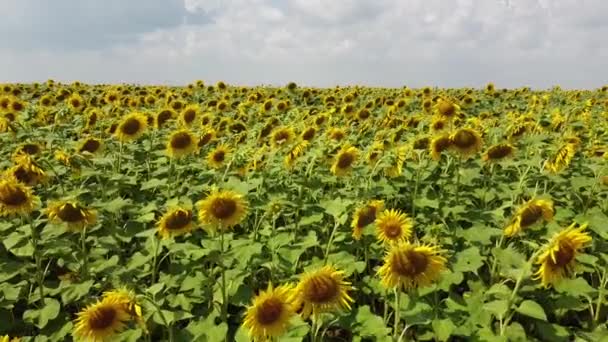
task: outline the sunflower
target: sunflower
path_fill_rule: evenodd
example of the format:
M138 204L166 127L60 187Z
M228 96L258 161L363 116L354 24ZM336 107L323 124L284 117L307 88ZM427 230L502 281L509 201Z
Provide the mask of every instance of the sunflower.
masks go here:
M21 183L28 186L34 186L41 183L45 182L47 178L47 175L43 169L33 160L29 156L23 155L17 158L17 164L6 171L7 177L12 177Z
M192 231L194 227L192 210L184 208L178 207L169 209L161 218L157 223L157 230L162 239L166 239L173 236L179 236Z
M197 120L198 114L200 111L200 107L197 105L188 105L181 111L180 115L180 119L181 123L187 127L189 127Z
M441 158L442 152L450 148L452 144L452 140L451 140L449 135L445 134L443 135L437 136L432 139L430 145L430 154L432 158L438 162Z
M381 212L384 208L384 202L381 200L373 200L358 208L357 208L353 216L351 226L353 230L352 235L355 240L360 240L362 236L363 227L364 228L370 224L374 223L379 212Z
M458 115L459 111L460 111L460 107L452 102L446 99L443 99L439 98L435 106L435 110L438 115L447 119L451 119Z
M307 141L311 141L315 136L317 131L315 127L309 127L301 133L300 138L303 140Z
M292 299L292 293L293 289L291 285L284 285L274 288L270 283L266 291L261 291L253 300L251 306L247 309L243 323L243 327L249 330L249 336L254 341L267 341L272 340L281 336L288 330L290 320L295 314L295 308Z
M83 140L78 148L78 152L81 153L95 154L101 152L103 149L103 143L100 139L94 138L90 137L92 138L87 138Z
M235 192L228 190L222 190L214 189L205 199L198 202L199 218L200 222L208 225L213 229L220 227L224 230L240 223L246 217L248 210L248 204L245 198L241 195Z
M284 160L285 167L289 169L293 167L295 164L296 160L304 154L309 143L308 141L304 140L294 146L288 153L285 157Z
M97 220L97 216L96 211L85 207L76 201L57 201L49 204L45 211L50 221L57 224L65 223L70 231L80 231L85 227L94 225Z
M343 140L346 136L347 135L345 130L341 128L331 128L327 134L328 134L329 139L336 141L339 141Z
M323 268L303 274L295 290L295 300L298 307L302 306L302 316L306 319L311 315L316 316L323 312L328 312L343 309L350 309L350 305L353 301L348 292L352 288L349 282L345 281L344 272L339 271L332 266L324 266Z
M476 131L472 129L466 128L461 128L451 135L450 138L451 143L450 146L463 156L468 156L472 154L476 153L481 149L482 141L480 134Z
M530 227L542 220L547 221L552 221L554 214L553 203L551 200L537 199L532 199L518 209L515 215L511 220L510 224L504 229L504 236L511 237L516 235L523 230L522 229Z
M435 116L432 121L430 126L433 131L436 132L441 131L447 128L448 123L445 118L437 116Z
M569 277L573 274L576 263L576 256L592 239L590 235L585 231L587 224L577 227L577 223L573 223L569 227L554 235L536 261L540 266L539 270L535 273L535 279L540 279L543 286L547 287L560 281L562 278Z
M0 217L9 216L15 214L22 215L26 215L32 212L37 205L39 201L38 197L34 196L30 188L20 183L15 178L10 177L0 180Z
M172 158L180 158L189 154L195 151L197 147L197 142L193 134L186 129L182 129L172 133L167 141L166 150L167 155Z
M144 133L148 126L146 114L135 112L137 113L132 113L123 118L117 127L116 134L119 140L125 142L135 140L139 138Z
M19 342L22 340L19 338L15 337L11 339L9 335L3 335L5 336L0 336L0 342Z
M78 314L75 324L73 335L76 339L94 342L102 342L110 339L125 329L127 324L130 319L129 315L124 309L123 303L116 298L106 298L102 300L90 305L80 312Z
M43 149L43 146L37 143L25 143L18 147L13 154L13 159L17 158L22 155L35 156L41 153Z
M387 209L380 213L375 220L378 240L386 244L390 244L395 242L406 241L413 234L413 223L411 218L410 218L399 210L395 209Z
M68 105L74 112L78 113L82 112L86 104L86 103L82 97L77 93L75 93L70 96L67 100Z
M347 144L340 149L336 155L333 165L331 167L331 171L334 175L339 176L344 176L350 172L357 159L360 151L356 148Z
M552 158L551 158L546 162L545 167L547 170L553 173L557 173L569 166L576 152L576 144L566 143L560 147Z
M218 146L213 150L208 153L206 159L209 166L213 168L220 168L224 166L225 162L231 154L231 149L226 145L223 144Z
M147 332L147 328L144 320L141 306L137 300L135 292L124 287L113 290L104 292L102 298L109 301L121 303L123 306L123 310L128 313L131 318L135 319L138 324Z
M271 141L272 146L276 148L289 144L294 139L295 135L294 129L290 127L281 127L276 129L272 132Z
M176 112L171 108L167 107L162 109L156 114L155 121L155 127L158 129L162 128L168 122L177 116Z
M487 162L494 162L501 161L514 155L515 149L512 144L500 143L489 147L482 157L483 160Z
M216 131L210 128L205 130L204 131L198 140L197 145L199 148L203 147L207 145L212 141L214 140L216 135Z
M403 242L393 246L387 253L384 259L384 264L379 268L378 273L384 286L388 288L394 288L406 290L416 288L428 286L440 277L441 273L445 268L447 260L442 254L441 250L438 246L413 244L407 242Z

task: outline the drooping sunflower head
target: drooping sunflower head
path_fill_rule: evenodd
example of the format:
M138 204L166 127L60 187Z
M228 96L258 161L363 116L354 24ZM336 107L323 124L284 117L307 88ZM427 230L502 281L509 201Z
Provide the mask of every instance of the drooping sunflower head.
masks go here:
M209 166L213 168L219 168L223 167L226 163L226 161L230 158L230 154L232 153L231 149L227 145L223 144L218 146L213 150L208 153L206 159Z
M180 158L184 156L188 155L192 153L196 150L197 146L197 142L194 136L190 131L186 129L182 129L172 133L169 138L166 145L166 151L167 155L171 158Z
M208 225L210 229L215 230L218 228L225 230L238 224L246 217L248 210L248 204L244 196L229 190L221 190L215 189L205 198L197 203L199 212L198 216L201 223Z
M95 210L89 209L76 201L57 201L55 202L51 202L45 210L45 212L48 216L49 220L57 224L65 224L69 230L78 231L85 227L94 225L97 220L97 215Z
M101 152L103 148L103 142L99 139L91 137L83 140L78 148L78 152L83 153L95 154Z
M506 143L501 143L491 146L484 154L482 159L487 162L497 162L513 156L515 149L513 145Z
M117 128L115 133L120 141L126 142L135 140L142 136L146 130L148 125L147 121L147 117L144 113L132 113L124 117L119 124Z
M45 171L40 167L38 163L33 160L27 155L22 155L16 159L16 165L7 170L6 175L13 178L19 182L25 185L30 186L34 186L38 184L43 183L47 180L47 175Z
M476 153L481 149L482 141L480 134L476 131L472 129L466 128L461 128L454 133L450 136L451 144L451 148L455 149L458 153L464 156L468 156L472 154Z
M382 278L381 281L384 286L388 288L405 289L405 290L429 286L440 277L441 273L444 269L447 261L439 247L430 245L421 245L404 242L395 245L389 250L384 259L384 262L378 271L378 275Z
M39 201L37 197L33 195L31 188L19 182L14 178L9 177L0 180L0 217L8 216L16 214L19 215L27 215L33 211L37 205Z
M95 342L103 342L112 338L117 334L121 332L125 329L130 318L128 313L124 309L123 304L115 298L107 298L90 305L78 313L74 328L73 335L76 339Z
M202 134L200 136L197 143L198 148L201 148L208 145L215 139L216 135L216 131L213 129L209 128L209 129L204 130Z
M253 300L246 312L243 323L243 327L249 330L249 336L254 341L268 341L281 336L288 330L290 320L295 314L295 308L292 301L293 297L293 289L292 285L283 285L275 288L269 283L267 290L260 292Z
M308 128L302 132L300 136L302 140L307 141L311 141L315 136L317 131L315 127L310 127Z
M43 150L43 146L41 144L35 143L25 143L18 147L15 151L13 155L13 159L21 155L35 156L40 154Z
M344 139L346 136L346 131L343 129L334 127L329 130L328 135L329 139L336 141L340 141Z
M443 135L437 136L432 139L430 145L430 154L433 160L439 161L443 152L449 149L452 145L452 141L449 135L445 134Z
M542 221L550 221L553 219L554 213L553 201L546 199L532 199L518 209L516 214L511 221L511 223L504 229L504 235L510 237L514 236L526 228L533 226L533 225Z
M441 131L447 128L448 124L448 123L445 118L440 117L436 117L432 120L430 128L431 126L432 131L436 132Z
M176 112L171 108L167 107L162 109L157 113L155 123L156 128L159 129L165 126L165 124L177 116Z
M413 221L404 213L396 209L388 209L381 212L377 217L375 221L378 240L386 244L392 244L408 240L413 232Z
M315 271L307 272L301 276L300 280L295 290L295 296L296 306L302 306L302 316L306 319L311 315L316 316L321 313L345 309L350 309L350 305L353 301L348 292L351 288L350 282L346 281L343 272L336 269L332 266L326 266Z
M359 155L359 150L355 147L348 145L344 145L338 152L335 157L334 162L331 168L332 173L337 176L343 176L347 174L351 171L353 167L356 162Z
M294 128L289 127L281 127L276 129L272 132L271 141L272 146L276 148L286 145L292 142L295 136Z
M353 230L352 235L355 240L360 240L362 235L363 229L367 226L375 222L377 216L384 208L384 202L381 200L373 200L360 207L355 211L351 225Z
M553 237L544 248L543 252L539 256L536 263L540 265L539 269L535 274L535 279L540 279L544 287L548 287L558 282L562 279L573 275L576 264L576 257L584 247L590 243L592 239L588 232L585 231L587 225L578 226L574 223L569 227L554 235Z
M554 173L558 173L569 166L577 151L577 145L569 143L565 143L560 147L550 159L546 161L545 167L548 171Z
M447 119L450 119L454 117L459 113L460 109L458 105L449 100L440 98L437 102L435 106L437 114Z
M102 298L107 301L122 303L124 311L128 313L130 317L136 321L144 331L148 331L144 320L141 306L134 291L131 290L125 287L121 287L119 288L104 292Z
M159 235L164 239L174 236L178 236L190 232L194 228L193 215L192 210L179 207L168 210L157 223L157 230Z

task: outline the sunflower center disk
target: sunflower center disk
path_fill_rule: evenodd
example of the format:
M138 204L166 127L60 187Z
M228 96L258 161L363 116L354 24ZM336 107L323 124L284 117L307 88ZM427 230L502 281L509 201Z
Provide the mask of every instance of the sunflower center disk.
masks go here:
M132 118L128 120L127 120L121 128L122 132L128 135L132 135L136 133L137 133L140 128L140 122L137 120Z
M263 302L260 306L257 312L257 320L260 324L265 325L269 325L277 321L280 317L283 311L283 303L277 299L271 298Z
M85 151L88 152L93 153L98 150L100 146L100 142L92 139L88 140L82 145L81 151Z
M6 205L13 206L18 206L23 204L27 202L27 194L22 190L18 188L10 188L6 190L8 191L0 192L0 201Z
M532 225L538 221L541 218L542 214L542 208L533 205L524 209L521 214L521 225L522 227L526 227Z
M39 148L37 145L31 144L27 144L22 147L21 151L25 152L26 154L33 155L39 153Z
M339 156L337 166L342 169L347 168L353 163L354 159L353 155L349 153L344 153Z
M316 303L325 303L330 301L335 298L339 290L338 285L335 280L327 276L318 276L318 277L311 279L310 283L308 287L305 292L307 297L311 302Z
M466 131L460 131L455 134L453 142L456 146L463 148L465 148L473 146L476 142L475 136L471 133Z
M117 313L114 309L110 308L99 308L96 312L95 311L89 321L90 326L92 330L102 330L110 327L113 323Z
M213 155L213 160L216 162L223 162L225 158L225 152L223 151L216 151Z
M375 208L371 207L367 207L366 209L362 211L358 219L357 223L357 227L362 228L374 222L376 218L376 215Z
M503 158L510 154L511 153L511 149L507 146L498 146L490 149L489 148L488 155L491 159L498 159Z
M14 170L13 174L17 180L23 183L28 184L32 181L34 177L33 176L28 170L21 166L18 167L18 168Z
M236 211L237 205L235 201L230 199L219 198L214 200L211 206L211 211L214 217L218 219L226 219L233 215Z
M412 251L408 251L403 253L400 253L394 256L392 266L393 271L403 276L408 277L413 277L418 275L424 272L427 268L429 261L426 255Z
M196 115L195 111L191 110L189 110L185 112L183 118L184 116L184 120L186 123L190 123L193 122L196 116Z
M191 219L191 212L187 211L180 210L169 217L167 221L167 227L171 230L177 230L181 229L185 227L190 223Z
M62 221L67 222L78 222L84 219L84 217L80 208L71 204L66 204L62 206L58 212L58 216Z
M384 229L384 233L388 238L393 239L397 238L401 233L401 226L397 223L392 223L387 225Z
M171 139L171 147L178 149L182 149L187 147L191 145L192 141L190 137L187 133L180 133L176 135Z
M560 245L559 249L555 252L554 257L555 255L555 262L553 262L550 258L550 260L556 268L562 268L569 264L572 260L574 257L575 252L574 249L567 245Z

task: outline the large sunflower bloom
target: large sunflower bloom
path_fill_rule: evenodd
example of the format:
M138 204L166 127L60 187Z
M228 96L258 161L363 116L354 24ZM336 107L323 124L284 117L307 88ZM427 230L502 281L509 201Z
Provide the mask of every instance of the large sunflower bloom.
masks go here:
M294 128L288 127L281 127L273 131L271 138L271 143L274 148L278 148L292 142L295 136Z
M194 135L187 130L179 130L172 133L167 142L166 148L166 152L169 157L174 158L180 158L187 155L192 153L196 150L197 146L197 142L195 139Z
M261 291L253 300L251 305L247 310L242 326L248 329L250 338L254 341L268 341L281 336L288 330L290 320L295 314L295 308L292 302L293 295L292 294L293 289L291 285L284 285L274 288L270 283L266 291Z
M214 189L205 199L198 202L197 204L199 212L199 220L204 224L209 225L213 230L220 226L223 231L238 224L244 219L247 214L248 208L248 203L241 194L228 190L219 191L221 190Z
M192 210L181 208L174 208L166 212L157 223L158 232L162 239L166 239L172 236L178 236L190 232L194 227Z
M382 278L381 282L386 288L409 289L428 286L438 279L441 273L444 269L447 261L445 257L441 255L440 247L428 245L421 245L405 242L393 246L387 253L384 259L384 263L378 271L378 275Z
M26 215L32 212L39 202L38 197L34 196L30 188L18 182L13 178L11 177L0 180L0 217L9 216L15 214L22 215Z
M412 219L400 211L395 209L388 209L381 212L375 220L378 240L386 244L388 244L405 241L412 235L413 229L413 224Z
M554 215L553 202L550 200L536 199L532 199L518 209L515 215L512 219L509 225L505 228L504 233L505 236L510 237L515 236L525 228L532 226L542 220L547 221L551 221Z
M109 301L121 303L123 306L123 310L129 314L146 332L147 328L144 320L141 306L137 300L136 295L133 291L123 287L109 291L103 292L103 299Z
M343 309L350 309L350 305L353 301L348 292L351 288L350 282L344 281L344 273L331 266L325 266L317 271L308 272L301 276L300 281L295 289L297 306L302 306L302 315L306 320L311 314L316 317L319 313Z
M554 235L538 258L536 263L540 265L539 269L535 274L535 278L541 280L543 286L547 287L558 282L563 278L571 276L573 274L576 263L576 257L582 248L592 241L591 237L585 230L587 226L586 224L577 228L576 222L569 226L569 227Z
M461 128L454 133L450 137L451 143L450 147L457 151L460 155L467 156L477 153L481 149L482 141L480 134L476 131L472 129L466 128Z
M357 160L359 153L358 149L352 146L346 145L340 149L336 155L334 162L331 168L332 173L337 176L342 176L348 174Z
M446 150L452 146L452 141L449 135L442 135L434 137L431 141L430 146L430 154L433 160L439 161L441 158L442 152Z
M65 223L70 231L77 231L81 230L85 227L94 225L97 220L97 215L95 211L87 208L75 201L57 201L49 204L45 211L50 221L57 224Z
M126 142L138 139L144 133L147 128L148 124L147 116L142 113L131 113L122 119L117 128L115 133L120 141Z
M80 312L78 314L75 324L73 335L76 339L85 341L96 342L103 342L115 337L115 335L123 331L126 327L126 325L130 318L129 314L125 311L123 303L116 298L107 298L90 305Z
M231 149L227 145L223 144L218 146L213 150L208 153L206 157L207 163L210 167L215 169L223 167L225 164L225 162L231 154Z
M488 149L481 158L486 162L494 162L501 161L514 155L515 149L512 144L500 143L502 144L497 144L490 147Z
M353 218L351 225L353 230L352 235L355 240L360 240L362 235L363 229L370 224L374 223L379 212L381 212L384 208L384 202L381 200L373 200L356 209Z

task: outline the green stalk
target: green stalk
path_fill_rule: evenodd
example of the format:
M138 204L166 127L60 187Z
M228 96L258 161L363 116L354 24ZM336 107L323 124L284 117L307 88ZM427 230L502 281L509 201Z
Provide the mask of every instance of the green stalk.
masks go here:
M33 248L33 255L35 260L36 268L36 279L38 284L40 300L44 304L44 272L42 269L42 260L41 251L39 248L39 236L35 226L31 217L28 215L26 218L27 222L30 226L31 232L31 240Z
M393 340L396 342L398 341L398 337L399 331L398 327L400 322L400 302L401 292L399 289L395 289L395 312L394 317L393 336Z
M86 245L86 239L87 227L85 226L82 231L81 234L80 240L82 257L82 262L81 275L83 279L87 279L89 274L88 269L88 251Z
M324 260L324 265L326 265L327 264L329 252L336 232L339 225L340 224L336 221L333 228L329 238L328 241L325 251Z
M221 286L222 304L222 308L221 313L222 321L228 323L227 318L227 306L226 281L226 275L225 277L226 269L224 263L223 257L224 253L224 232L220 224L219 228L220 230L220 256L221 278Z
M168 331L169 338L169 342L174 342L174 335L172 327L168 322L168 321L163 313L161 309L155 301L147 297L143 297L153 305L160 317L163 324L167 327Z
M158 266L157 261L159 252L160 242L158 238L154 236L155 242L155 247L153 257L152 271L151 278L151 285L154 285L156 282L156 277L158 270Z

